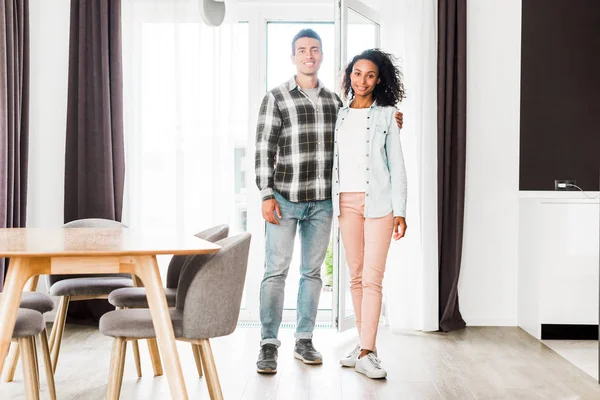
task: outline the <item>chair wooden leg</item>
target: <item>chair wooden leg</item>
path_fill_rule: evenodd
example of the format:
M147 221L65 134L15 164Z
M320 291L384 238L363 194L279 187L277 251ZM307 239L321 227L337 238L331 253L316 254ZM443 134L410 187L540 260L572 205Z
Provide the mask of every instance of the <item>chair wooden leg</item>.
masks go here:
M163 371L162 366L161 359L156 339L154 338L148 338L147 341L148 348L155 377L163 375Z
M192 350L194 357L197 369L198 375L201 378L203 376L202 365L200 354L200 350L197 344L193 343L190 345L192 346Z
M70 300L70 296L63 296L60 301L59 306L55 320L54 325L56 325L55 339L51 348L51 357L52 361L53 371L56 372L57 363L63 335L67 315L68 307ZM55 328L53 325L53 330Z
M54 322L56 322L56 317L58 314L58 308L57 310L57 314L55 315L55 319L53 323L52 326L50 333L49 339L48 344L49 342L49 348L51 352L56 338L56 336L57 324L55 323ZM60 300L59 302L59 309L60 307Z
M30 338L30 345L32 346L33 356L34 365L35 377L35 381L37 385L37 390L39 393L40 389L40 376L39 371L38 356L37 349L36 340L35 336L34 336Z
M40 333L40 341L42 349L43 356L45 369L46 378L50 397L51 400L56 400L56 391L53 371L50 354L47 333L45 329Z
M133 353L138 378L141 378L142 376L141 364L140 357L138 341L136 340L131 341Z
M2 376L4 382L13 382L15 373L18 364L20 353L20 347L18 342L12 342L10 348L9 353L6 359L5 366L3 373L3 378Z
M126 342L125 338L115 338L113 342L112 354L111 356L109 378L106 399L109 400L119 400L122 382L125 355L126 351Z
M210 343L208 339L204 339L199 341L200 354L202 361L209 393L211 400L222 400L223 396L214 359Z
M24 379L26 400L39 400L39 390L40 389L36 390L35 374L33 356L33 349L29 338L20 338L19 343L21 348L22 356L22 366Z
M118 378L118 382L119 394L121 389L123 380L124 370L125 359L127 348L127 339L123 337L122 350L120 356L118 368L119 368Z

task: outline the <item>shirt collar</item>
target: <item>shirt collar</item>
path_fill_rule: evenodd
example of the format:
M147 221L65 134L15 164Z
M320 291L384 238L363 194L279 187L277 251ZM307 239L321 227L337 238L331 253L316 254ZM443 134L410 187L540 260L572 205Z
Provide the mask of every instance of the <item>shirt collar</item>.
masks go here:
M295 89L300 89L296 81L296 75L294 75L288 82L288 90L291 91ZM318 79L317 89L320 89L317 91L319 91L324 87L322 82L319 80Z
M350 101L349 101L339 110L343 110L345 111L349 109L350 107ZM368 108L373 109L378 106L375 100L372 105Z

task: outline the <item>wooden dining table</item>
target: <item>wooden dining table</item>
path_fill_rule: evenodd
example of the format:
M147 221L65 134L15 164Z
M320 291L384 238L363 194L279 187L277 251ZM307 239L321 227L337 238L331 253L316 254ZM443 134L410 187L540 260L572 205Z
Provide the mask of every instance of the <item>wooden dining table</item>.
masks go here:
M38 275L55 274L89 274L122 273L136 275L146 288L148 303L172 398L177 399L188 399L166 299L156 257L158 255L185 255L214 253L219 251L220 246L191 235L178 235L168 230L138 230L131 228L8 228L0 230L0 257L9 257L10 261L2 295L0 299L0 371L2 371L11 340L23 288L29 279Z

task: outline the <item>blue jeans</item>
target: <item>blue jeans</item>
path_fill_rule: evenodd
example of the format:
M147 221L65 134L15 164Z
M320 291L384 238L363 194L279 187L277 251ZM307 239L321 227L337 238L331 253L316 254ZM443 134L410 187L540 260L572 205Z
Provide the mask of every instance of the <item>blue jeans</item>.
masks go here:
M261 345L269 343L279 346L280 342L277 338L282 318L285 282L293 254L294 242L297 228L299 228L301 246L300 277L297 305L297 324L295 336L298 339L310 339L314 330L320 294L322 288L321 269L330 240L332 217L332 200L291 203L275 192L275 198L279 204L282 219L277 218L280 225L266 223L266 243L265 270L260 293L260 317L262 326Z

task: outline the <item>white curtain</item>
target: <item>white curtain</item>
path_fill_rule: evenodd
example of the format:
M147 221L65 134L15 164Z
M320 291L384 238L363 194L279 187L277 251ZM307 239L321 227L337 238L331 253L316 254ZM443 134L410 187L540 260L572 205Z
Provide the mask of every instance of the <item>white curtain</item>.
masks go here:
M123 0L122 13L124 88L124 114L126 145L126 180L124 222L132 227L168 229L180 235L192 234L216 224L228 223L233 234L246 228L246 165L248 134L248 23L227 22L217 28L207 26L201 21L197 0Z
M399 57L399 63L403 71L408 96L399 107L404 114L404 127L401 132L405 161L407 165L409 190L407 209L407 236L398 242L393 242L389 253L384 285L385 295L385 310L388 323L392 331L409 330L438 331L438 239L437 216L437 19L437 0L382 0L382 48Z

